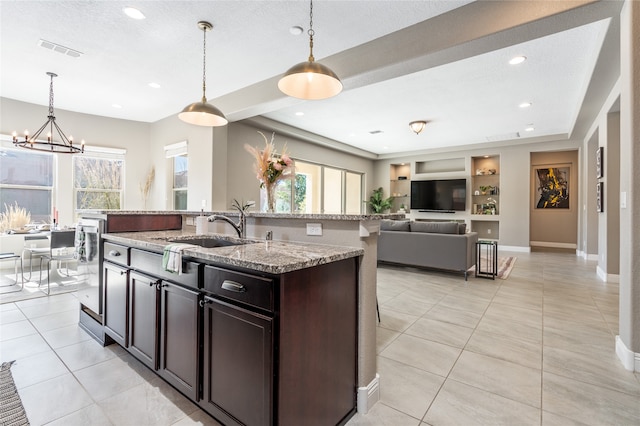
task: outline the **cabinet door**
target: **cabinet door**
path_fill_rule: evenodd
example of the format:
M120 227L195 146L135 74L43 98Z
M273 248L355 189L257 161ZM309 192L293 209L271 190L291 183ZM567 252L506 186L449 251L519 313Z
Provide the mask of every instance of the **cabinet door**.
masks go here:
M161 291L161 299L160 316L161 326L160 359L159 374L168 382L194 401L198 401L199 351L199 323L200 309L198 305L199 293L191 290L164 282L160 285Z
M105 333L115 340L117 343L126 348L128 345L128 291L129 275L127 269L112 264L108 262L103 263L104 319L104 323Z
M158 333L158 286L161 280L134 272L130 272L129 298L130 302L129 317L129 350L133 355L152 369L157 369Z
M202 406L225 424L264 425L272 425L273 356L272 327L273 319L206 296L204 312L204 388Z

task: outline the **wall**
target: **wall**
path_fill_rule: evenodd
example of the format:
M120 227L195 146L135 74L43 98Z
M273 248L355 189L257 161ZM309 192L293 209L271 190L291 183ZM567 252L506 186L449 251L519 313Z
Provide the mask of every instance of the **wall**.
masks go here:
M529 226L530 208L530 153L537 152L564 150L578 150L579 141L569 140L542 142L527 144L519 140L505 142L503 147L489 144L483 146L461 147L454 151L435 150L385 158L375 162L373 187L383 186L386 195L390 193L390 165L405 162L411 164L411 179L440 179L465 178L469 180L473 172L470 158L486 155L500 155L500 215L491 218L499 221L500 246L518 250L528 250L530 242ZM416 173L416 162L425 161L454 159L463 157L465 165L464 171L450 172ZM436 213L420 213L413 211L409 214L412 219L446 219L471 221L475 216L470 214L471 204L471 195L469 190L467 196L467 211L448 214Z
M578 190L580 186L578 181L579 173L578 151L557 151L553 152L543 152L531 153L531 178L530 219L530 239L532 245L571 248L577 248L578 218L580 199ZM569 186L569 209L558 208L546 209L536 208L539 196L536 186L535 170L539 168L554 167L557 165L570 167Z
M129 210L141 209L143 202L137 185L144 180L151 163L149 155L150 124L126 120L115 119L55 109L56 121L68 137L73 135L75 140L85 139L87 146L105 147L126 149L123 208ZM21 102L5 98L0 98L0 134L10 135L14 130L21 134L26 128L34 132L46 121L49 107ZM67 154L56 154L59 171L56 186L65 190L54 191L54 205L59 209L59 220L62 225L74 223L76 218L70 207L73 203L72 187L72 156Z

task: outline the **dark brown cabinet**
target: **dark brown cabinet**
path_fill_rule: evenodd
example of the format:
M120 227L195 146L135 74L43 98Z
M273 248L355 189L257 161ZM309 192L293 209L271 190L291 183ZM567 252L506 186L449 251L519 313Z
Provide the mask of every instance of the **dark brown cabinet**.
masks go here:
M128 315L129 325L129 341L128 350L142 362L154 370L158 368L158 319L159 309L158 286L161 282L161 280L132 271L130 272L129 293L129 311Z
M103 285L104 297L103 301L104 323L105 334L109 336L117 343L126 348L128 345L128 317L129 295L128 289L129 283L128 269L108 262L103 262Z
M160 352L158 373L168 382L194 401L198 401L199 377L199 362L200 310L199 306L200 293L168 282L159 283L160 293L160 307L159 311L160 321Z

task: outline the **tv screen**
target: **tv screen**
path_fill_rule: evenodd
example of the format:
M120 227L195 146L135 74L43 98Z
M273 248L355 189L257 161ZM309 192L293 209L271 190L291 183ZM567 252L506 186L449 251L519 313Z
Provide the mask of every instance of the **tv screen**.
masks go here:
M411 209L434 211L462 211L466 210L466 179L452 179L448 180L425 180L411 181Z

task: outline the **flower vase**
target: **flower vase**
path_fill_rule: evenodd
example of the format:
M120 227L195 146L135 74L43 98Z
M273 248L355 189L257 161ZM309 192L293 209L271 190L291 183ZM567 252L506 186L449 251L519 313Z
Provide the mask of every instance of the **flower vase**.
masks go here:
M267 184L265 186L267 198L267 210L265 210L269 213L273 213L277 210L275 210L276 200L275 193L276 185L274 184Z

